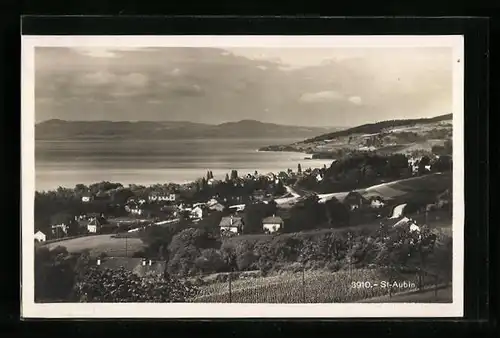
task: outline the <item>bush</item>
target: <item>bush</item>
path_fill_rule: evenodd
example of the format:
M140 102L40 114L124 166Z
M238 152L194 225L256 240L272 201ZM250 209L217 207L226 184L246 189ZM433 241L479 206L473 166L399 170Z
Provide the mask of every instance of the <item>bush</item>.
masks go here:
M201 255L195 260L195 264L202 272L207 273L211 273L218 272L224 269L226 266L220 251L212 248L202 250Z
M151 276L140 277L133 273L122 268L116 271L110 270L100 270L95 267L91 267L87 272L75 285L75 292L77 299L81 302L184 302L188 300L196 294L196 287L188 283L179 281L171 278Z

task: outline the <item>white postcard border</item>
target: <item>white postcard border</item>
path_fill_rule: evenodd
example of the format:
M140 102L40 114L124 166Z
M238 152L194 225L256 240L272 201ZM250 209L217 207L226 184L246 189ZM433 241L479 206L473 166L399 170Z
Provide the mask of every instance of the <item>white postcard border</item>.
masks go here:
M21 314L23 318L245 318L355 318L428 317L463 317L464 217L464 46L463 35L423 36L264 36L59 36L42 36L26 35L22 38L22 70L21 74L22 98L21 149L22 195L22 272L21 281L22 295ZM414 47L453 47L453 97L453 303L448 304L388 303L317 304L272 304L152 303L113 303L109 304L87 303L60 303L42 304L34 302L34 248L33 244L34 222L35 163L34 154L34 50L35 46L68 47L127 47L230 47L315 48L344 47L349 48Z

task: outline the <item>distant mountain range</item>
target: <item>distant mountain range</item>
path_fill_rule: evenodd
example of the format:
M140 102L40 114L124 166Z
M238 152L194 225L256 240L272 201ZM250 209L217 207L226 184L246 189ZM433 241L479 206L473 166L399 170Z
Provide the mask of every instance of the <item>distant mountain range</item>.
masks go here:
M35 140L81 140L104 139L125 139L129 140L140 139L177 139L210 138L289 138L293 137L302 138L314 137L321 134L334 132L344 128L338 127L313 127L291 126L260 122L255 120L243 120L236 122L230 122L214 125L181 121L158 122L154 121L140 121L136 122L128 121L70 121L54 119L38 123L35 127Z

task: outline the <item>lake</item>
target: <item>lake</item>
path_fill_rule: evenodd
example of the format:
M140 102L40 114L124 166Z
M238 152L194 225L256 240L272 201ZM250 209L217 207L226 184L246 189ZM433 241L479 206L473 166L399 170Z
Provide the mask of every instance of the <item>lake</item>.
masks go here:
M38 191L55 189L60 186L73 188L78 182L86 185L102 181L118 182L124 184L138 184L147 185L159 183L183 183L195 180L206 175L207 170L211 170L216 179L222 179L235 168L240 175L256 171L263 173L285 171L289 168L296 170L299 162L303 169L321 167L325 164L329 166L332 160L304 160L305 154L285 152L257 152L258 148L273 144L287 144L299 141L298 139L191 139L189 140L155 140L133 141L129 140L69 141L36 141L35 147L36 187Z

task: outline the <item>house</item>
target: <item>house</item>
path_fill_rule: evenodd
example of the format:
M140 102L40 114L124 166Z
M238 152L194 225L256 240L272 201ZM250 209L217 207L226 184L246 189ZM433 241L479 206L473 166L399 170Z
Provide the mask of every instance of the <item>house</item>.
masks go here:
M221 220L219 225L221 233L228 232L236 234L240 234L242 232L243 228L243 221L241 217L227 216L229 217L223 217Z
M229 209L234 212L239 212L244 211L245 207L245 204L237 204L239 205L235 205L229 206Z
M374 209L378 209L381 208L385 206L385 202L383 200L380 196L373 196L369 199L370 203L370 207Z
M282 218L280 217L276 217L274 214L273 216L264 218L262 221L263 229L265 233L273 233L282 230L284 226L284 222Z
M96 264L99 268L104 270L106 269L115 270L124 269L129 271L137 275L142 277L148 275L163 276L165 271L166 265L166 261L161 261L151 260L143 258L127 257L105 257L103 258L99 258L96 260Z
M148 198L150 202L154 202L167 201L174 202L178 199L180 195L175 193L161 194L163 193L152 193Z
M38 242L45 242L46 240L46 236L43 232L39 231L37 231L34 235L35 241Z
M90 218L86 221L84 226L86 226L88 232L91 233L99 233L101 229L102 223L103 223L100 218L96 217L91 217L93 218ZM83 223L80 224L83 225Z
M190 211L190 218L195 219L202 219L203 217L203 208L199 205L195 207Z
M252 197L254 200L259 201L263 201L266 196L266 195L265 191L261 190L257 190L253 192Z
M220 211L220 212L224 211L225 208L224 205L220 204L221 203L218 203L214 204L208 207L209 210L216 211Z
M81 197L81 201L85 203L92 202L90 201L94 200L94 196L90 194L85 194Z
M212 198L206 202L206 205L210 207L212 205L214 205L220 202L215 198Z
M130 213L136 215L141 215L145 212L144 211L140 206L140 205L135 202L131 202L125 206L125 210Z
M337 199L342 203L348 207L350 211L360 208L362 205L367 203L366 199L359 193L354 191L352 191L347 194L343 196L338 196Z
M58 238L67 235L67 228L68 228L66 224L62 223L62 224L53 225L51 226L52 234Z

